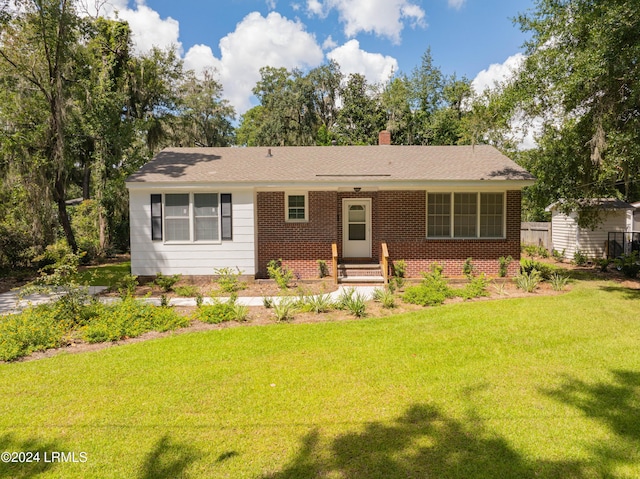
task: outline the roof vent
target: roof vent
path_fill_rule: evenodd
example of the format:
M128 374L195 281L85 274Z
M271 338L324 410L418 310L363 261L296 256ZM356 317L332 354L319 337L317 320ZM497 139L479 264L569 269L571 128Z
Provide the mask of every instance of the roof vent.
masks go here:
M379 134L379 145L391 145L391 133L387 130L381 130Z

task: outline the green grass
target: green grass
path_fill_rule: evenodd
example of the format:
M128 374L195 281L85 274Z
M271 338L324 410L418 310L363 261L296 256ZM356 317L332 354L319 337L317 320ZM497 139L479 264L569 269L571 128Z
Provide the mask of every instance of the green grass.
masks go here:
M102 286L115 287L126 275L130 274L131 268L130 261L108 264L93 267L89 267L79 272L76 276L75 280L80 284L91 286Z
M226 329L182 335L77 355L62 355L39 361L0 365L0 451L65 451L88 454L85 463L0 464L0 477L41 478L212 478L299 479L320 477L353 479L460 478L640 478L640 321L638 292L606 282L577 282L566 295L446 305L411 314L331 323L275 325Z

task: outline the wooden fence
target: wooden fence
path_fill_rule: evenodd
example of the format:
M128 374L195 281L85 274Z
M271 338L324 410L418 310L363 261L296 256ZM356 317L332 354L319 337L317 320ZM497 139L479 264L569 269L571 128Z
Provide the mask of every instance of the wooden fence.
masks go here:
M542 246L547 249L550 250L552 244L551 233L551 222L521 222L521 243L527 245L533 245Z

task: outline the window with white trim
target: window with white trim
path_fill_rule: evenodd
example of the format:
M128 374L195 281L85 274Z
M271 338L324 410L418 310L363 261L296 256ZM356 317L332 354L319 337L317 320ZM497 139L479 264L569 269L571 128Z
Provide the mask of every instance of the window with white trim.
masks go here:
M289 222L303 222L307 221L308 199L308 195L305 193L293 192L291 193L285 193L285 220Z
M464 192L460 193L427 193L427 238L504 238L505 226L505 193L471 193Z
M168 242L215 242L232 239L232 207L231 194L205 193L168 193L163 195L157 194L151 194L152 239ZM221 196L224 208L222 216L220 212L220 206Z

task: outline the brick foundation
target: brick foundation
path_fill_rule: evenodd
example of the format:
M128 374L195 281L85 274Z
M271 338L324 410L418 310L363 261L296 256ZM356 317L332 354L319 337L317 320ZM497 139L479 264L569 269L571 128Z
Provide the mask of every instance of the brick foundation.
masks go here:
M273 259L280 259L302 279L318 278L318 260L324 260L331 268L331 243L337 243L338 255L342 258L342 199L347 198L372 198L372 262L379 262L382 241L387 241L391 261L406 260L408 277L419 277L421 272L428 271L432 263L439 262L448 276L460 276L465 259L471 257L476 271L494 275L498 274L498 257L511 256L514 260L509 267L509 275L517 274L519 269L520 245L521 191L508 191L506 201L506 238L498 240L469 239L426 239L426 191L340 192L310 192L308 194L309 207L308 222L290 223L285 221L284 210L285 192L261 192L257 194L258 277L267 277L266 264Z

